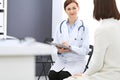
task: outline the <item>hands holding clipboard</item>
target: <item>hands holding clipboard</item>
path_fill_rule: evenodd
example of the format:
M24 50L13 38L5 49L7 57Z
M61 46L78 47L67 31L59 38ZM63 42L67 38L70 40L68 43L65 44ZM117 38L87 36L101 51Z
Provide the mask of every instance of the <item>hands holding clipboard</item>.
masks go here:
M49 44L56 46L58 50L59 53L70 52L71 50L70 46L65 42L61 43L63 44L51 43Z

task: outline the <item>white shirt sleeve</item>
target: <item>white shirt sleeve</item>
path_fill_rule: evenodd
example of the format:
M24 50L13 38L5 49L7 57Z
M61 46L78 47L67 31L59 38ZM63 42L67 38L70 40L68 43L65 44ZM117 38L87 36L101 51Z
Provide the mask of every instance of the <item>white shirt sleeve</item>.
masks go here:
M100 71L103 66L104 62L105 53L107 49L108 43L108 41L105 35L105 31L104 31L101 29L97 29L95 33L94 40L94 49L91 61L90 60L90 64L89 67L85 73L85 74L90 75L95 73L99 71Z

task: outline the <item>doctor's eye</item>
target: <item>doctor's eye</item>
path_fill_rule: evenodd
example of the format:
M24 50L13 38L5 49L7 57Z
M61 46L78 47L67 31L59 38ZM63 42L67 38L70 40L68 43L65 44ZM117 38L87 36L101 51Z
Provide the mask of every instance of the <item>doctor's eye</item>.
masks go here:
M69 8L66 10L70 11L72 9Z
M76 8L77 7L73 7L72 10L75 10Z

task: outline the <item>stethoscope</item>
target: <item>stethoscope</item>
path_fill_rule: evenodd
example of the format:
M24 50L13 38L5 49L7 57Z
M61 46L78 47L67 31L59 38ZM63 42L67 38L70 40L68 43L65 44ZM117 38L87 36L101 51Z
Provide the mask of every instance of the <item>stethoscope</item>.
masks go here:
M82 28L84 33L85 29L85 27L82 20L81 19L82 25L81 24L78 28L78 35L80 30ZM60 27L60 32L62 35L62 27L63 23L67 20L65 20L61 22ZM81 40L83 40L83 37L81 37ZM77 38L74 39L77 40Z

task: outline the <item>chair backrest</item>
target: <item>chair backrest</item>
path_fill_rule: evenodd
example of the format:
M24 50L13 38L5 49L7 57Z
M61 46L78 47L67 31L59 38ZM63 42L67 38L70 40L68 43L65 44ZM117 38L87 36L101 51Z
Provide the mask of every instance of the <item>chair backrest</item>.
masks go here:
M88 68L88 66L92 56L94 48L93 45L89 45L89 54L88 52L89 57L85 68L84 73Z

